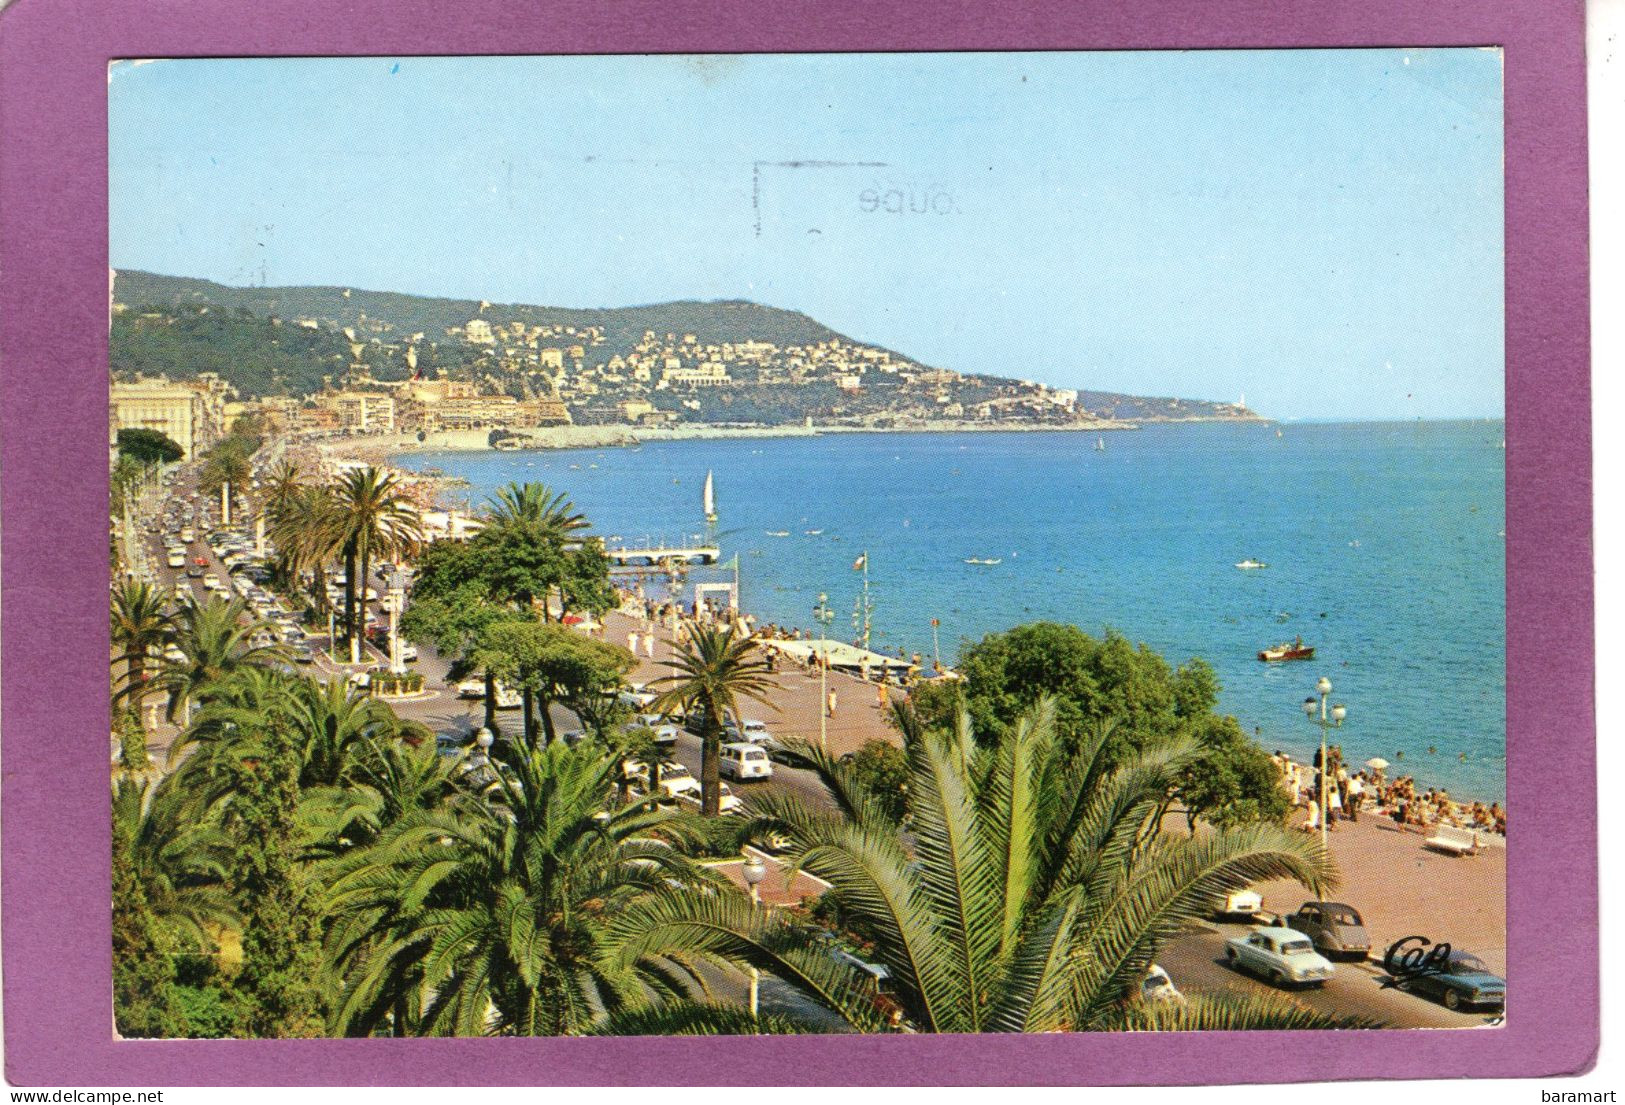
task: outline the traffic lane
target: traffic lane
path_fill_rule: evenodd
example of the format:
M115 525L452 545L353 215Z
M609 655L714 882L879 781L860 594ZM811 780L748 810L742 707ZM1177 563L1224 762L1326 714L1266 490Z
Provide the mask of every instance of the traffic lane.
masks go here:
M782 793L791 795L816 807L831 807L831 799L815 773L805 769L789 767L780 763L773 763L773 776L766 780L736 781L724 778L733 793L743 799L762 793ZM678 740L669 757L683 764L696 778L700 778L701 758L700 738L680 729Z
M1500 1017L1499 1011L1452 1012L1427 997L1395 990L1379 968L1364 962L1336 961L1334 977L1319 987L1288 989L1274 987L1227 965L1224 946L1226 939L1252 931L1249 925L1219 925L1220 932L1198 931L1177 937L1165 946L1157 960L1183 993L1255 992L1284 993L1321 1012L1341 1016L1363 1016L1395 1028L1468 1028L1486 1025Z

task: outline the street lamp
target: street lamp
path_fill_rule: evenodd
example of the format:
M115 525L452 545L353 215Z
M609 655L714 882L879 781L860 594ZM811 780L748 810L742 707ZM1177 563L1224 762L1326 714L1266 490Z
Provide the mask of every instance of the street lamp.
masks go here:
M754 855L747 855L741 870L749 892L753 919L760 906L759 885L766 877L767 868L760 858ZM749 1010L753 1021L758 1017L760 974L759 969L753 965L749 967Z
M821 592L818 597L818 603L812 610L813 615L820 625L820 649L819 658L820 680L820 695L818 706L820 721L820 751L827 753L828 696L827 685L828 658L827 653L827 627L833 619L834 611L827 605L827 595Z
M1347 713L1346 707L1341 704L1332 705L1328 711L1328 701L1332 688L1331 682L1324 675L1316 682L1315 690L1318 695L1318 721L1321 731L1318 797L1322 848L1328 847L1328 791L1329 759L1327 745L1327 731L1330 726L1340 727ZM1314 695L1304 699L1303 708L1305 714L1312 722L1316 720L1317 700Z
M387 587L389 622L390 669L393 675L401 675L405 673L405 667L399 634L399 616L403 612L406 581L404 572L396 571L390 574Z

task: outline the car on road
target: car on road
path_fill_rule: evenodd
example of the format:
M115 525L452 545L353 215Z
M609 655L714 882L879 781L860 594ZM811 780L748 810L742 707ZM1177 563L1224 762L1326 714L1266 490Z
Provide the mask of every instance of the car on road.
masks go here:
M903 1022L903 1007L899 999L896 985L889 971L885 966L868 962L839 947L832 947L829 952L832 959L857 972L862 979L861 988L866 997L888 1024L895 1028Z
M620 692L618 698L621 703L639 711L643 710L655 701L658 696L656 693L647 691L642 684L632 684L628 689Z
M1228 892L1216 912L1221 917L1252 916L1260 912L1264 906L1262 896L1256 891L1250 888L1245 888Z
M1170 1003L1183 1004L1185 1000L1184 996L1174 985L1170 977L1162 967L1154 963L1149 967L1141 985L1141 1000L1150 1003Z
M747 718L738 720L730 719L724 724L724 740L760 743L767 740L770 735L766 724L760 720Z
M206 573L203 578L203 585L207 590L214 591L219 591L225 589L218 575L213 573Z
M638 714L622 728L624 733L639 728L647 728L652 732L651 740L658 745L675 745L679 736L679 727L658 715Z
M307 645L295 645L288 650L290 658L298 665L311 665L315 659L314 651Z
M691 793L697 798L701 792L701 784L689 771L685 766L674 761L662 761L659 767L660 776L659 787L663 801L675 799ZM637 761L628 761L625 769L629 777L640 778L647 782L648 768Z
M730 814L741 810L743 805L740 799L732 793L727 784L719 782L719 814ZM702 804L702 790L697 786L691 791L685 791L677 796L679 800L693 805L698 809Z
M1334 966L1314 950L1313 944L1307 936L1290 928L1272 926L1258 928L1244 936L1235 937L1226 941L1225 956L1228 963L1234 968L1252 973L1278 986L1299 985L1322 985L1334 975Z
M723 744L720 750L720 773L736 781L772 778L773 766L766 751L754 743L746 741Z
M194 564L186 568L185 574L189 579L201 579L205 574L205 567Z
M1327 958L1342 957L1364 959L1371 950L1371 942L1358 911L1346 904L1333 902L1311 901L1303 904L1298 911L1283 920L1283 924L1308 936L1318 951Z
M186 558L182 552L172 550L168 554L166 560L167 567L174 569L183 568L186 562Z
M1470 1006L1505 1008L1506 980L1492 971L1479 957L1465 950L1452 950L1444 963L1433 969L1410 975L1396 981L1396 989L1432 996L1453 1011Z
M811 767L811 762L797 749L792 747L780 738L771 735L757 743L774 762L790 767Z

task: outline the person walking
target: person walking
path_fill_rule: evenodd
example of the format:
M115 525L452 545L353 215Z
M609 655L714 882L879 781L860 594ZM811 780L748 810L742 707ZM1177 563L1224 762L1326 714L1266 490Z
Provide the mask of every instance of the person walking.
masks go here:
M639 653L640 633L635 629L628 632L628 649L635 658Z
M1358 822L1359 808L1362 802L1364 791L1363 773L1358 773L1349 780L1347 788L1348 798L1348 819L1353 822Z
M826 703L826 717L834 718L837 704L837 691L833 688L828 691Z
M877 689L877 708L884 711L888 704L888 696L884 679L876 683Z
M643 637L644 654L646 658L653 659L655 655L655 635L651 628Z

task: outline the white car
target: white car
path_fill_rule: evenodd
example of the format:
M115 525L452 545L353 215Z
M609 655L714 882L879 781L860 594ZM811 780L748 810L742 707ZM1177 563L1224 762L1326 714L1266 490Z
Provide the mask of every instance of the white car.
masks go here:
M210 591L224 591L225 587L218 575L210 572L203 577L203 586Z
M1226 959L1233 967L1253 973L1278 986L1299 985L1322 985L1334 975L1334 966L1316 952L1309 937L1292 929L1272 926L1255 929L1245 936L1234 937L1226 942Z
M1142 980L1141 989L1141 1000L1150 1003L1166 1003L1185 1004L1185 997L1174 985L1166 971L1156 964L1152 964Z
M1220 916L1254 916L1263 909L1263 900L1259 893L1249 888L1228 892L1217 911Z
M682 797L691 794L697 798L701 791L700 783L683 764L668 761L660 764L660 778L659 787L662 799L668 800ZM631 766L627 768L629 775L647 780L647 767L636 761L631 761Z
M773 766L766 751L754 743L746 742L724 744L720 750L720 773L737 781L772 778Z
M172 569L181 568L185 566L186 558L182 551L172 549L168 552L166 560L167 566Z
M769 739L770 734L765 723L759 720L746 718L738 721L730 720L726 722L724 735L728 740L755 743L759 744Z
M732 813L742 809L742 801L733 794L726 783L719 783L719 813L724 814ZM692 791L683 793L677 796L681 801L691 804L697 808L702 808L702 792L698 785Z
M620 702L636 710L641 710L648 706L655 701L658 695L647 691L640 684L633 684L629 689L621 692L618 697Z

